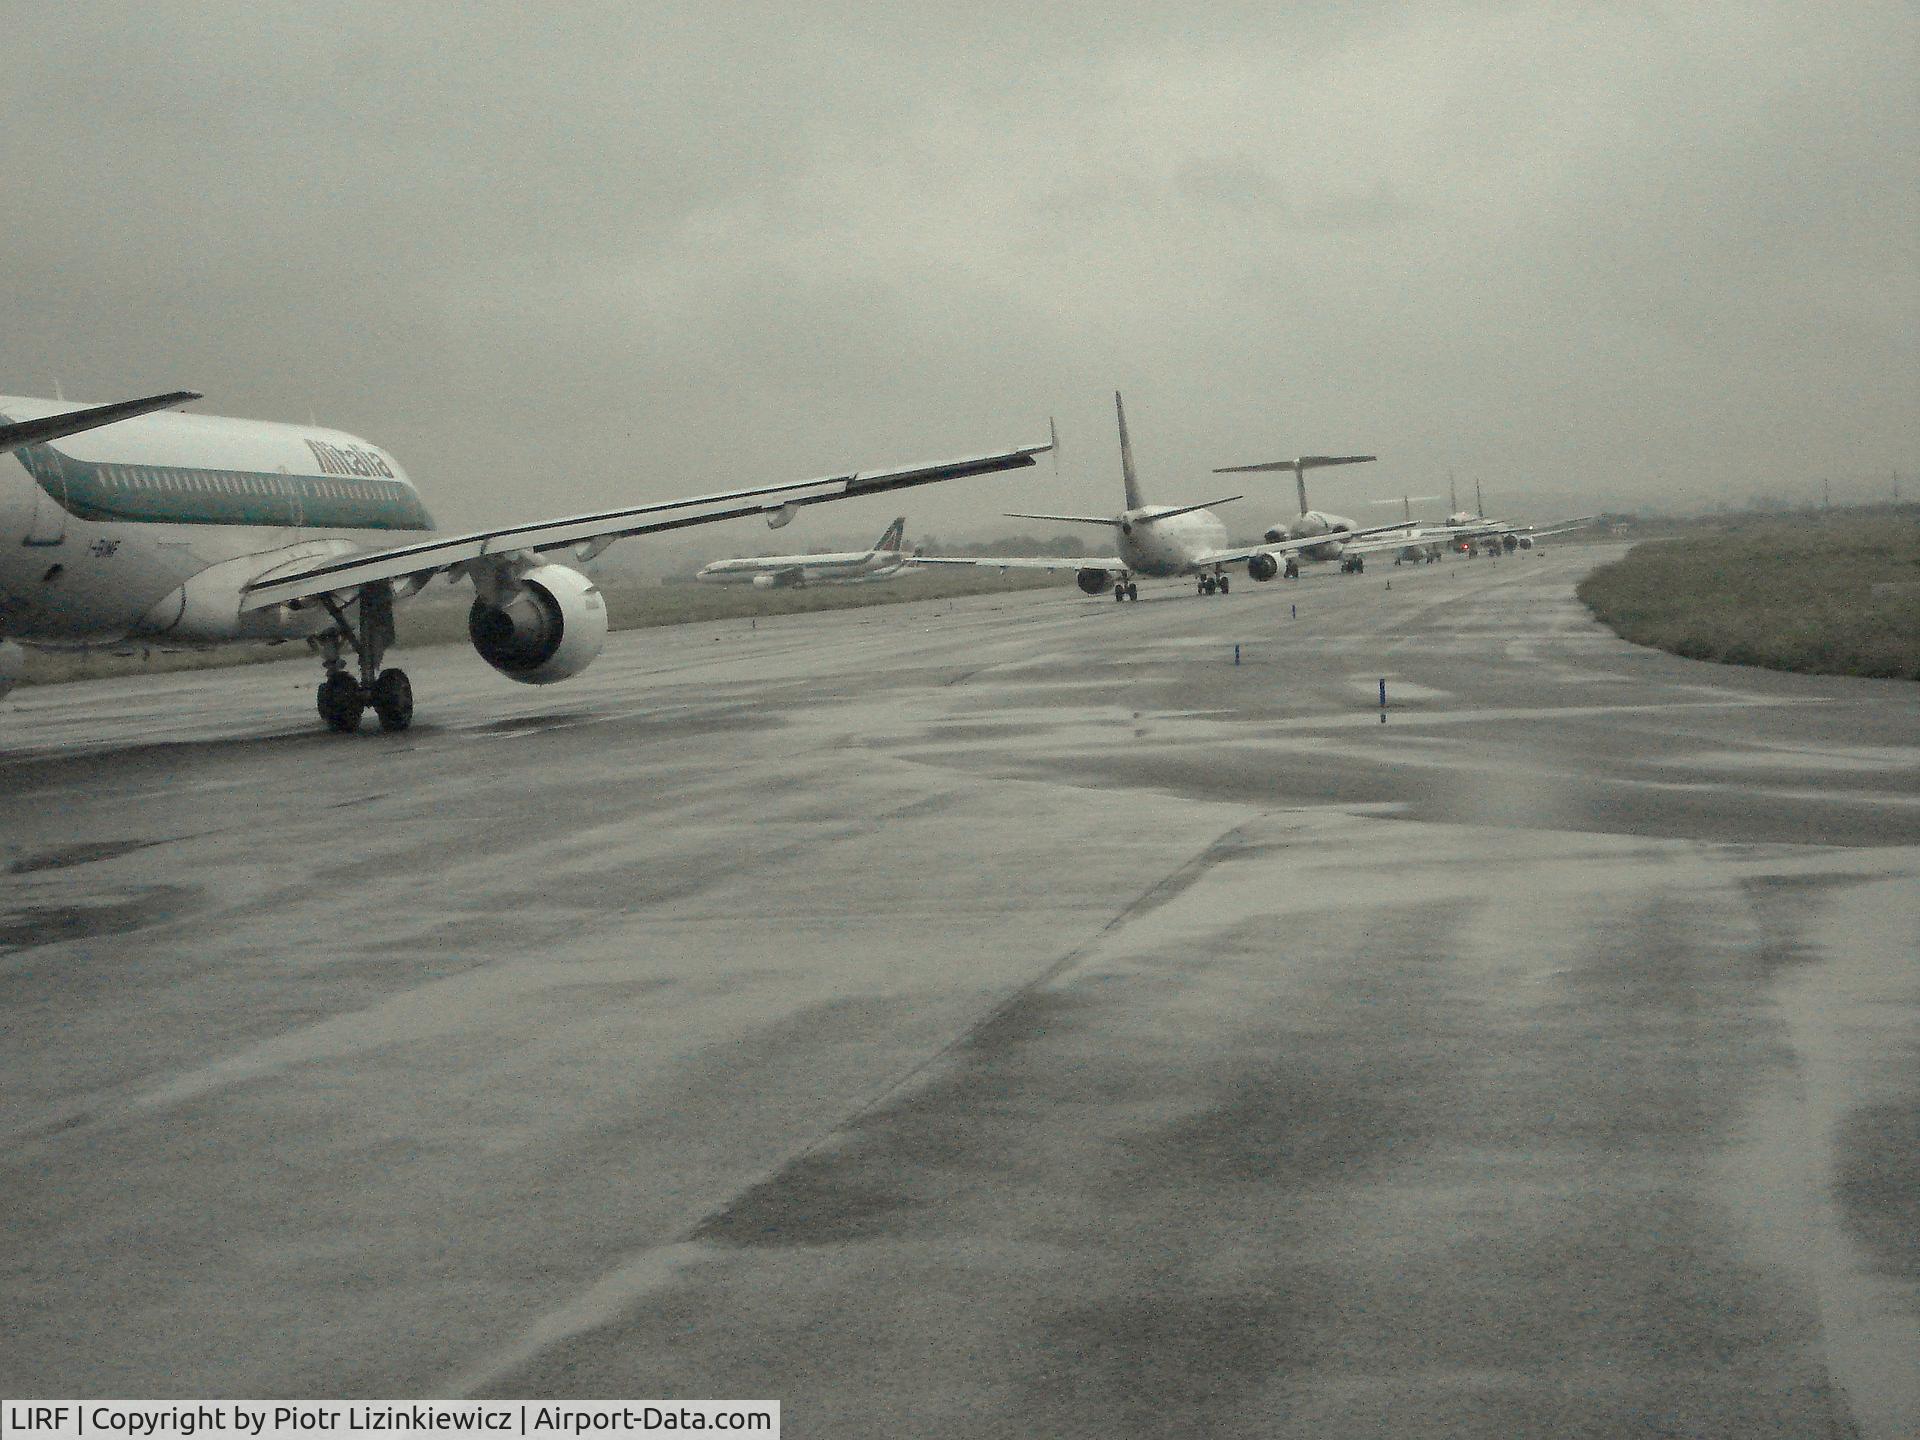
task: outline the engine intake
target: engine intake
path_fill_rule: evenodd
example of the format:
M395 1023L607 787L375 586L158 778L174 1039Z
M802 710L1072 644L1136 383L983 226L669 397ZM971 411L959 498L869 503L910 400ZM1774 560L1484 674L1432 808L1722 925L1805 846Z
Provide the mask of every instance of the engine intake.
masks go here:
M1264 582L1274 579L1279 572L1279 561L1270 553L1256 553L1248 558L1247 566L1250 577L1256 581Z
M530 571L500 603L477 597L469 613L469 634L476 651L494 669L520 683L545 684L569 678L583 671L602 650L609 626L603 596L587 577L564 566L546 565Z
M1103 593L1109 585L1109 572L1100 568L1082 568L1076 572L1076 583L1083 592L1089 595L1095 595Z

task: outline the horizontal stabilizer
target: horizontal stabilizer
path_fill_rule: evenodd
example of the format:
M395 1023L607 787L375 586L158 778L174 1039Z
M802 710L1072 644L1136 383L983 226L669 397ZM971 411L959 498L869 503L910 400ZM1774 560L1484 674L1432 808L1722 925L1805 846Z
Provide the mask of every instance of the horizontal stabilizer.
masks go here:
M1306 456L1292 459L1237 466L1216 468L1212 473L1235 473L1285 471L1294 472L1323 467L1376 461L1377 457L1370 455L1353 456Z
M1008 512L1007 518L1023 518L1119 527L1123 523L1115 517L1050 514L1040 514L1024 512Z
M1242 495L1233 495L1198 503L1161 509L1152 514L1132 516L1132 524L1145 524L1191 513L1244 498Z
M202 398L198 392L181 391L67 412L47 417L0 425L0 454L26 445L43 443Z

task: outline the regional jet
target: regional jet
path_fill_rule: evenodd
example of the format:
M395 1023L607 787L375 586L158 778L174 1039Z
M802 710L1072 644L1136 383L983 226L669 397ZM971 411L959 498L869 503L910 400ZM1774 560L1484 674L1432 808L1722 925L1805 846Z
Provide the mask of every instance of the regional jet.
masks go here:
M1239 494L1182 506L1147 505L1142 497L1120 394L1115 395L1125 509L1116 517L1015 513L1008 518L1035 519L1110 527L1120 553L1106 557L915 556L910 563L999 569L1076 570L1076 582L1087 595L1101 594L1110 584L1115 600L1138 600L1137 577L1195 577L1200 595L1229 594L1228 566L1244 563L1251 578L1267 582L1281 572L1283 563L1289 576L1297 574L1296 556L1323 542L1324 532L1309 538L1270 537L1267 544L1236 548L1229 545L1226 527L1209 507L1242 498ZM1403 528L1391 525L1374 530L1352 530L1351 539Z
M1291 472L1295 474L1300 514L1265 531L1265 539L1270 542L1311 541L1299 549L1286 568L1288 579L1298 575L1298 560L1340 561L1342 572L1358 572L1364 569L1364 554L1396 547L1391 544L1366 545L1354 543L1365 537L1404 527L1360 527L1354 519L1310 508L1304 476L1306 470L1375 461L1376 456L1303 456L1292 459L1218 468L1212 473Z
M695 579L712 583L749 583L760 589L787 588L824 584L850 584L872 582L912 573L907 567L912 558L903 550L904 519L898 516L871 547L865 551L750 557L716 560L700 568Z
M439 575L472 583L469 636L481 659L513 681L542 685L576 676L600 653L609 625L604 599L593 581L559 557L585 563L619 539L756 515L778 528L804 507L1032 465L1051 445L1035 445L945 461L768 484L458 535L437 535L415 488L391 453L360 437L317 427L183 414L173 408L200 396L184 391L76 410L63 401L0 396L0 694L18 674L21 644L71 649L148 639L190 645L305 639L325 669L316 707L330 729L353 732L371 707L385 730L404 730L414 711L406 673L383 665L395 637L394 606Z

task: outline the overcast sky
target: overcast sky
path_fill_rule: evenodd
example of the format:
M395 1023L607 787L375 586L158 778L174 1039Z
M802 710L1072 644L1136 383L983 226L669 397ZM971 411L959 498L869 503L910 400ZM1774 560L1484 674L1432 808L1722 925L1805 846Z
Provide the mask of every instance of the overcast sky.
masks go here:
M1111 391L1125 390L1148 498L1176 503L1231 492L1208 468L1315 451L1373 451L1381 464L1332 472L1314 502L1368 516L1367 499L1485 480L1490 508L1513 511L1809 494L1832 475L1837 498L1864 498L1898 468L1920 488L1920 20L1913 4L1310 4L723 4L0 4L10 58L1 110L4 391L104 400L178 385L205 391L208 412L336 424L395 450L443 523L461 526L1036 441L1058 414L1064 465L813 513L782 538L874 531L902 507L920 531L986 530L1003 508L1115 509L1119 502ZM1229 508L1239 526L1293 509L1285 477L1238 477L1271 502Z

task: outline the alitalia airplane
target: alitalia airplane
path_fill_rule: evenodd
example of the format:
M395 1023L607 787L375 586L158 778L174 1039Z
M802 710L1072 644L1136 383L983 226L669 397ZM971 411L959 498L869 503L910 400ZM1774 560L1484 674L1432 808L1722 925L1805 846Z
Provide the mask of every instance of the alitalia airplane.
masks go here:
M184 414L173 408L201 397L185 391L78 409L63 401L0 396L0 695L18 678L21 644L74 649L145 639L191 645L304 638L324 665L317 710L331 729L353 732L371 707L384 730L406 729L414 709L406 673L383 665L394 638L394 607L439 574L472 583L469 637L482 659L513 681L542 685L576 676L599 654L609 627L605 603L593 580L561 560L589 561L618 539L756 515L778 528L807 506L1032 465L1045 444L933 463L775 483L465 534L440 536L397 459L368 440L320 427Z
M1130 443L1122 398L1117 391L1115 397L1126 508L1116 517L1015 513L1008 518L1038 519L1111 527L1119 554L1107 557L914 557L911 563L1005 569L1077 570L1076 582L1087 595L1101 594L1110 584L1115 600L1138 600L1137 577L1194 577L1200 595L1229 594L1231 565L1244 564L1251 579L1268 582L1285 568L1288 576L1297 575L1297 555L1325 542L1317 536L1297 539L1269 534L1266 545L1231 547L1226 526L1208 507L1243 498L1238 495L1182 506L1147 505L1143 500ZM1350 539L1405 528L1398 525L1353 531Z
M911 557L903 550L905 516L897 517L870 548L864 551L733 558L713 561L697 571L696 580L713 583L749 583L759 589L788 588L824 584L849 584L876 581L913 573L906 568Z

